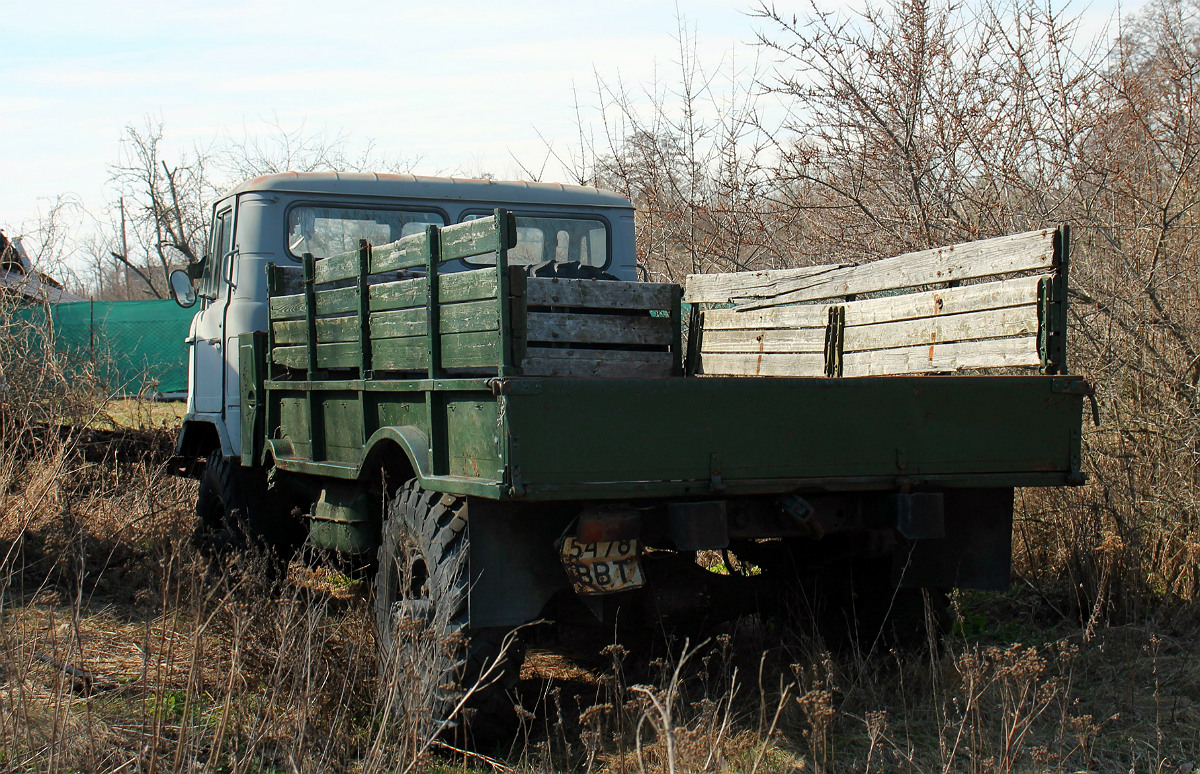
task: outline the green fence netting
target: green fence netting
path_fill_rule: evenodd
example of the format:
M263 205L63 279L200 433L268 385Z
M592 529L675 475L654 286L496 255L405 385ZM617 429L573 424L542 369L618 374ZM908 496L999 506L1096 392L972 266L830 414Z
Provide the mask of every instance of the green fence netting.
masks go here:
M181 308L172 300L85 302L26 307L17 313L35 329L52 332L56 349L72 362L89 364L110 393L119 395L187 393L187 345L185 341L194 311Z

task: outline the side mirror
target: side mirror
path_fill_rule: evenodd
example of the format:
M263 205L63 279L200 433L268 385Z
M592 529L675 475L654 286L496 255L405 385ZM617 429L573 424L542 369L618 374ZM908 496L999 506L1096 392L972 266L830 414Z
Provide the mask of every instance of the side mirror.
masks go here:
M186 270L178 269L171 272L169 278L171 294L177 304L184 308L190 308L196 303L197 295L192 283L192 279Z

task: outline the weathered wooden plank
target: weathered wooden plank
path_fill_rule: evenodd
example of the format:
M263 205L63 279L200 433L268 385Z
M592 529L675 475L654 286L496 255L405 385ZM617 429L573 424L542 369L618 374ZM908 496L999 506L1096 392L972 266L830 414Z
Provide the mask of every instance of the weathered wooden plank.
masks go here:
M455 260L497 251L499 247L499 231L496 226L495 216L491 216L448 226L440 229L440 256L442 261Z
M358 251L356 250L330 256L315 262L315 284L319 285L331 282L357 277L358 271Z
M356 341L351 343L317 344L317 368L357 368L360 364L360 350ZM275 363L291 368L305 368L307 364L307 346L289 346L272 349L272 358Z
M424 334L409 337L374 340L372 344L372 366L374 370L416 371L428 368L428 348Z
M825 375L825 359L823 354L791 353L733 354L725 353L703 354L697 372L704 375L759 376L801 376L808 377Z
M809 278L796 279L778 283L778 294L771 298L751 301L744 306L751 309L784 304L838 298L854 295L1035 270L1045 271L1054 268L1054 245L1056 229L1046 229L911 253L861 265L839 269Z
M967 286L856 301L845 304L847 326L868 325L878 323L1011 307L1037 302L1038 282L1046 275L1040 275Z
M684 301L691 303L724 303L774 297L793 288L793 283L800 280L809 280L837 269L846 268L847 264L831 264L785 269L687 275L685 282Z
M428 259L429 241L427 235L423 232L404 237L397 241L373 248L369 269L369 273L376 274L424 265Z
M417 307L424 307L427 301L427 283L424 277L370 285L369 291L369 307L372 312Z
M316 321L318 343L358 341L359 329L357 317L339 317L337 318L321 318ZM304 320L276 321L272 325L275 343L280 345L303 344L307 343L307 326Z
M843 376L871 376L942 372L979 369L1038 366L1040 362L1036 336L1018 338L949 343L897 349L850 353L843 355Z
M356 311L358 304L358 289L354 287L316 291L316 315L336 314ZM270 318L274 320L305 317L305 294L272 297L269 302Z
M531 312L528 316L527 341L536 342L606 344L668 345L674 340L671 319L663 317L543 312Z
M491 331L498 331L500 327L500 305L496 299L484 299L486 300L457 303L442 303L440 311L440 328L443 333L461 333Z
M316 315L326 315L339 314L358 311L359 301L359 290L356 286L338 289L326 290L318 290L315 294Z
M439 291L440 301L444 304L497 298L497 270L493 268L486 268L471 271L450 273L441 275Z
M705 331L702 340L702 353L824 353L826 332L823 328L803 328L799 329L730 330Z
M558 348L530 347L522 363L523 373L528 376L599 377L664 377L672 375L672 352L662 352L607 350L589 350Z
M703 312L703 327L706 332L710 330L815 328L824 329L828 321L828 306L812 304L747 311L733 309L727 310L710 310Z
M670 308L673 284L667 283L642 283L638 282L530 277L527 283L526 295L528 307L551 306L595 308L662 310Z
M441 337L441 354L443 367L450 368L495 367L499 364L501 353L501 340L499 331L487 331L483 332L455 333L444 333Z
M305 297L302 293L274 297L269 299L269 316L273 320L303 317L305 313Z
M878 350L960 341L975 341L1037 334L1039 322L1038 308L1035 302L1022 306L988 310L910 320L846 327L844 334L843 352Z
M422 306L414 308L374 312L370 316L370 332L373 341L391 338L417 336L423 336L427 329L426 308Z

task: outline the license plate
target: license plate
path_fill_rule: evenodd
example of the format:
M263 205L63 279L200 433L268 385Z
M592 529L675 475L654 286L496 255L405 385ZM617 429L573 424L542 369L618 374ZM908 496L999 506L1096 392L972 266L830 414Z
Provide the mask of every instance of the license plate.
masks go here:
M637 540L608 541L589 543L583 542L573 537L565 537L560 552L561 561L571 580L576 593L588 595L611 593L641 587L644 583L639 561L639 548Z

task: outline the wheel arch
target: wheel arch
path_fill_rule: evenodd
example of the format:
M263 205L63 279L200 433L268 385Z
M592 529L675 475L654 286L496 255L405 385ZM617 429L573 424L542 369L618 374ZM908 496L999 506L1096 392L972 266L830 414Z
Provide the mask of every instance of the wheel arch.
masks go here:
M202 471L201 460L206 459L215 448L221 450L224 456L231 457L226 450L232 450L232 446L224 427L218 422L189 416L184 419L176 444L175 452L169 463L170 468L175 474L198 479Z
M410 426L390 426L381 428L371 435L364 446L365 454L358 471L358 479L375 479L382 472L394 479L389 482L389 487L397 486L410 479L416 478L424 485L429 475L429 449L427 437L417 428Z

